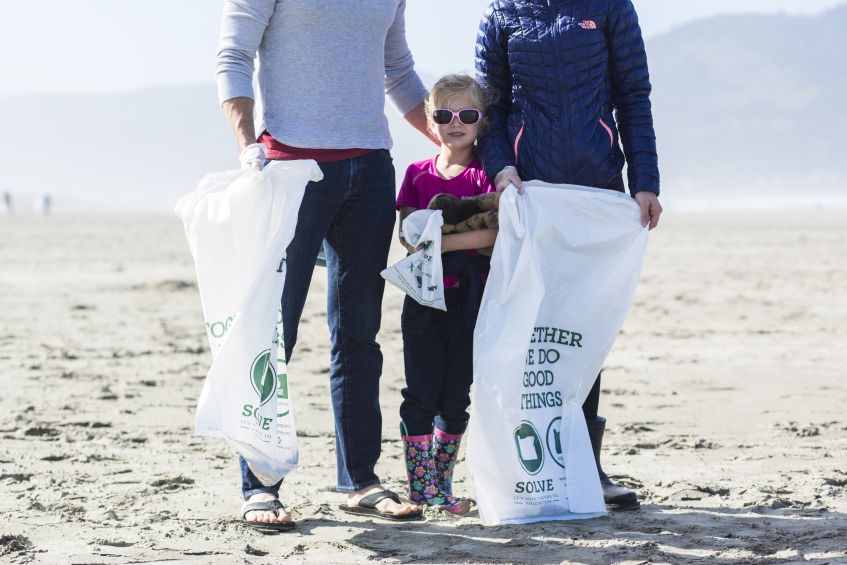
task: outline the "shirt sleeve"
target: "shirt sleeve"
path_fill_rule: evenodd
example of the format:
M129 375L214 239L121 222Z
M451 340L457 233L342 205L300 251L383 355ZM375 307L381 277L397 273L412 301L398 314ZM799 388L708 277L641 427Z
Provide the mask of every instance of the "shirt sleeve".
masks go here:
M396 206L398 210L402 207L412 207L416 209L420 208L419 194L414 184L414 179L420 172L413 166L409 166L407 170L397 197Z
M406 0L401 0L397 9L394 21L387 34L385 45L385 93L401 114L405 115L424 101L428 93L414 67L414 61L406 39L405 26L405 16Z
M219 100L220 104L233 98L240 97L255 98L253 87L254 62L257 51L274 10L276 0L225 0L215 67Z

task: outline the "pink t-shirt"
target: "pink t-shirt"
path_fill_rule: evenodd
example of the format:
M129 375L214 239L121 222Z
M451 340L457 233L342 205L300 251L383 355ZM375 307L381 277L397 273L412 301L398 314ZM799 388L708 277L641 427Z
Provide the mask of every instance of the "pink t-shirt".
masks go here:
M494 192L495 188L490 183L479 160L475 159L468 165L462 173L449 180L443 179L436 170L437 156L431 159L413 163L409 166L399 192L396 203L397 209L406 206L418 209L426 209L430 201L435 195L443 193L451 194L461 199L489 192Z
M462 199L490 192L495 192L495 188L489 181L478 158L473 159L462 173L451 179L447 180L442 178L437 171L436 166L437 156L431 159L413 163L408 167L396 201L397 209L408 206L417 209L426 209L434 196L438 194L447 193ZM447 274L444 278L445 289L455 288L459 283L459 278L453 275Z

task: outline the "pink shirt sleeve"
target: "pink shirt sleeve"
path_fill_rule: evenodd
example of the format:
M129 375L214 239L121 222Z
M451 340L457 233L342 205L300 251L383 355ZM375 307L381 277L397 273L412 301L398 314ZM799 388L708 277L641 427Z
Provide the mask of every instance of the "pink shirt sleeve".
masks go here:
M493 185L489 180L484 170L485 169L480 168L479 171L481 192L484 193L496 192L496 189Z
M414 184L414 178L418 173L417 169L414 165L410 165L407 169L406 173L397 197L396 208L398 210L402 207L412 207L416 209L420 208L418 192Z

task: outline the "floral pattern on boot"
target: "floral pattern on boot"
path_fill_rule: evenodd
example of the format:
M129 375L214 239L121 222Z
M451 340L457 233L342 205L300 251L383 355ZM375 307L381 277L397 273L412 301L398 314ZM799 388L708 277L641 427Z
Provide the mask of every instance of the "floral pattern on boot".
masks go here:
M437 507L452 513L465 513L467 504L463 500L447 495L439 488L435 462L433 458L432 435L425 435L421 436L403 436L407 472L409 483L409 497L415 504Z
M405 458L410 490L410 499L417 504L440 505L444 503L444 499L437 486L434 465L432 458L432 435L423 435L419 436L404 436Z
M462 438L462 434L448 434L436 428L434 434L432 447L436 484L445 497L455 502L443 505L446 511L456 514L463 514L468 512L470 508L470 500L453 496L452 487L453 472L457 462L460 443Z
M437 485L444 494L452 497L452 483L453 473L458 457L458 452L462 437L462 434L454 435L441 431L436 428L433 438L433 453Z

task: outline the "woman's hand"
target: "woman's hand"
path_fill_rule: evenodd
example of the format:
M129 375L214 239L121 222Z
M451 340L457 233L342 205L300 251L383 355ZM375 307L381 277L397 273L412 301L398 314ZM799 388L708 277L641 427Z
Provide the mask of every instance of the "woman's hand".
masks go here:
M658 224L660 216L663 210L656 194L648 191L642 191L635 194L634 198L639 205L641 210L641 224L645 227L649 226L650 230L654 229Z
M501 192L507 188L510 184L516 187L519 194L523 194L523 184L516 167L511 166L507 166L497 174L494 180L494 185L498 193Z

